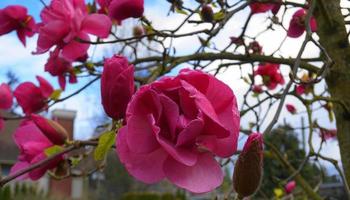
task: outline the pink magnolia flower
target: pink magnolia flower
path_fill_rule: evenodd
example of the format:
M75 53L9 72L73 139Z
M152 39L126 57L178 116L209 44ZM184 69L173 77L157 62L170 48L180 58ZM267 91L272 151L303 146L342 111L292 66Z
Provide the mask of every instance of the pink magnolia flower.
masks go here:
M58 50L60 56L68 61L74 61L80 57L85 56L90 45L87 43L78 42L77 38L90 41L88 34L91 34L103 38L108 37L112 24L109 18L102 14L94 14L88 15L87 8L84 0L52 0L50 5L48 7L44 8L41 14L42 23L39 29L39 36L37 46L37 51L34 53L41 54L47 52L51 47L56 46L56 50Z
M39 87L30 82L26 82L22 83L15 89L14 94L15 97L18 103L22 108L24 113L28 115L32 113L37 112L47 107L47 101L49 97L50 97L54 90L50 83L48 82L43 78L39 76L36 77L39 83Z
M117 152L121 161L125 166L129 173L137 179L146 183L154 183L166 178L177 186L188 190L194 193L204 193L213 190L223 182L223 173L214 156L223 157L231 157L236 150L239 131L240 117L235 97L231 89L213 76L200 71L183 69L177 77L165 77L148 85L142 87L134 95L128 106L126 116L127 125L120 129L117 138Z
M279 83L280 84L283 85L284 83L284 79L279 69L279 64L271 63L263 63L265 64L260 64L254 74L262 76L264 85L265 85L271 90L275 89Z
M266 3L254 2L253 0L253 2L249 4L249 6L251 10L252 14L264 13L269 11L271 10L273 14L277 14L280 8L281 4L282 3ZM278 1L281 2L281 0Z
M299 10L295 12L290 22L288 30L287 35L292 38L297 38L301 36L305 31L306 30L305 25L306 25L305 20L307 14L307 10L303 9L299 9ZM316 33L317 27L316 19L312 16L310 20L310 23L311 31Z
M68 136L68 134L66 130L61 125L54 121L49 119L47 119L39 115L33 114L32 113L31 118L36 125L47 138L54 144L59 145L63 145L65 142Z
M55 50L57 51L50 52L50 56L46 64L45 65L45 71L50 73L53 76L57 76L59 84L62 90L65 90L66 82L66 76L68 73L69 77L69 83L76 83L77 81L76 75L74 74L73 70L72 63L60 57L59 56L59 51Z
M120 119L124 117L127 106L134 92L134 66L129 64L127 58L120 56L116 55L111 58L105 60L104 67L101 79L101 88L102 104L107 115L114 119Z
M53 146L54 145L35 125L32 121L25 121L17 128L14 134L13 138L18 147L20 151L20 155L19 155L17 163L11 168L10 174L14 174L14 173L38 162L46 158L45 149ZM43 176L46 172L48 170L55 168L58 164L63 158L63 156L58 156L58 158L53 160L39 168L32 171L18 178L23 179L29 178L32 180L37 180Z
M325 141L336 137L337 135L337 130L335 129L330 129L320 128L319 136L320 136L323 141Z
M36 27L35 21L34 21L33 17L27 14L27 8L24 7L19 5L12 5L4 8L5 9L0 9L0 35L2 35L15 31L17 32L17 36L24 46L26 46L26 37L31 37L34 35Z
M142 17L144 10L144 0L97 0L97 1L101 8L100 12L108 14L111 18L119 22L119 23L124 20L128 18L137 18Z
M285 190L287 194L288 194L292 193L296 186L296 182L295 181L292 181L288 182L285 186Z
M13 101L13 96L10 88L8 84L2 83L0 86L0 109L10 109L12 107Z
M286 107L288 111L292 114L296 114L297 111L294 105L290 104L286 104Z
M253 133L249 135L249 136L237 161L236 162L233 175L233 183L234 189L238 194L241 198L250 196L254 194L259 187L261 181L263 168L263 135L259 133Z

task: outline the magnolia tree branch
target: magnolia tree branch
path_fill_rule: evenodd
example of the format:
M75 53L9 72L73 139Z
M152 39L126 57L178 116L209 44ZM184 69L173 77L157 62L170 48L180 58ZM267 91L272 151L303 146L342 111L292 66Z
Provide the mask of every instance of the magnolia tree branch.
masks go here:
M51 161L57 159L57 157L58 157L73 151L74 150L79 149L85 146L96 146L98 145L98 141L93 141L89 140L91 141L74 141L73 144L70 145L66 147L60 152L54 154L38 162L31 165L12 174L5 177L1 178L0 183L0 188L2 187L9 182L23 175L46 165Z

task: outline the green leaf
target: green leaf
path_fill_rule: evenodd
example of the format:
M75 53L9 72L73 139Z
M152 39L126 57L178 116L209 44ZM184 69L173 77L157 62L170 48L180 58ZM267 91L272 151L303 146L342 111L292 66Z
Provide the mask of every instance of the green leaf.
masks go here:
M112 147L115 142L116 134L114 131L110 131L103 133L99 138L99 142L97 147L96 148L94 152L94 158L96 161L103 160L105 157L110 148Z
M214 20L216 21L220 21L224 19L225 17L225 13L222 11L220 11L214 14Z
M50 156L54 155L63 151L63 147L57 145L53 145L55 146L52 146L44 150L45 155L49 157Z
M72 167L75 167L80 163L81 159L80 158L70 157L69 159L71 162Z
M50 97L51 99L56 101L60 98L62 91L61 89L56 89L58 90L54 90Z

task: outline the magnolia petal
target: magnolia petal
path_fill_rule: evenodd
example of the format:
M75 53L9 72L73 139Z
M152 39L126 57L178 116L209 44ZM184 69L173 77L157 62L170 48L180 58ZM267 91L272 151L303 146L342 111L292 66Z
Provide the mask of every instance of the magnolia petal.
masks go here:
M163 169L166 176L170 181L179 187L186 189L194 193L203 193L211 191L216 188L222 183L223 179L223 173L219 165L213 157L213 156L208 153L198 156L198 160L194 166L187 166L180 163L170 157L165 161Z

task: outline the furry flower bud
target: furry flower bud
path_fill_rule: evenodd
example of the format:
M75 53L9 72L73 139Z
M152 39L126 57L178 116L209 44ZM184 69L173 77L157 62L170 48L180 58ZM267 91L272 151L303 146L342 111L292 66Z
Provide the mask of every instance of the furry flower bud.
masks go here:
M240 198L247 197L252 195L256 192L259 187L261 180L263 172L263 135L259 133L253 133L249 135L249 136L244 146L243 150L238 159L235 165L233 176L233 185L234 189L238 194Z

